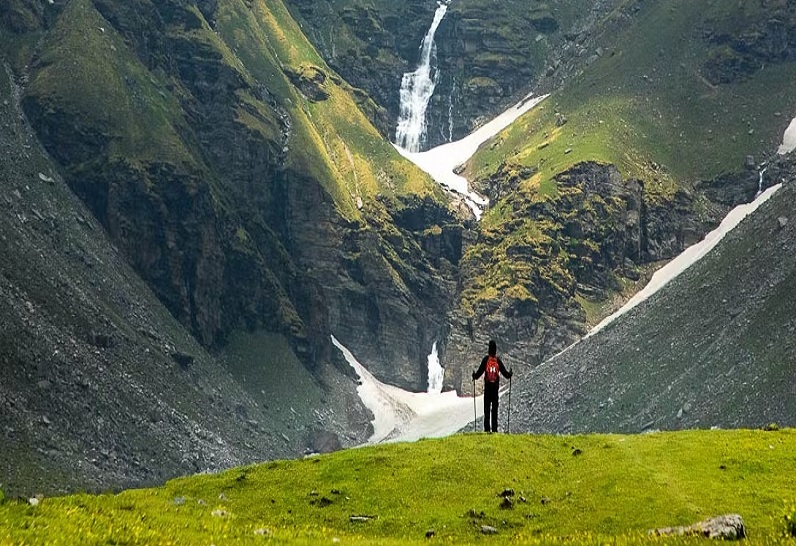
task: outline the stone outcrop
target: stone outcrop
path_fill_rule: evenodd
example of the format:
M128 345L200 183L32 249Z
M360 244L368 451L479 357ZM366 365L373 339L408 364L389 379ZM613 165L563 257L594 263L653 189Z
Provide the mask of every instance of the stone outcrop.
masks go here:
M743 519L739 514L731 514L710 518L689 526L669 527L650 530L649 535L654 536L695 536L713 539L726 540L737 540L746 538L746 531Z
M709 55L702 67L702 72L707 80L716 85L725 84L746 80L768 65L773 65L796 60L796 43L793 39L796 28L796 10L789 4L774 1L767 3L766 9L757 20L738 34L731 34L707 28L702 30L702 39L710 49Z

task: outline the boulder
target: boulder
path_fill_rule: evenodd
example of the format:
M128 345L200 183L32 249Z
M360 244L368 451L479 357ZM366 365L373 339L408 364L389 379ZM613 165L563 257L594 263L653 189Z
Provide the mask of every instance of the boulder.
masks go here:
M742 517L737 514L730 514L711 518L689 526L669 527L651 530L649 534L653 536L699 536L712 539L735 540L746 538L745 527Z

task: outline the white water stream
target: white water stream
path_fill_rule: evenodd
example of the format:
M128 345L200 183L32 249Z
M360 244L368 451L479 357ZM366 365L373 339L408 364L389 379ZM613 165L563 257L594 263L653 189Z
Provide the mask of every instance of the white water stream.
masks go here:
M432 351L428 356L428 381L427 392L430 394L439 394L442 392L444 375L444 368L440 365L436 341L434 342L432 347Z
M466 137L454 142L446 143L424 152L410 152L396 146L399 153L430 175L437 182L443 186L463 196L476 217L480 219L484 205L488 203L487 199L475 192L470 191L468 179L453 172L457 167L465 163L478 149L485 142L513 123L518 118L544 100L548 95L533 97L529 94L518 103L507 110Z
M763 192L764 176L766 172L768 167L764 167L759 171L758 190L755 196L755 198L759 197Z
M439 2L431 26L426 34L420 47L420 58L418 67L412 72L403 73L400 91L400 108L398 122L396 130L396 146L411 152L418 152L425 142L427 134L426 111L430 100L434 92L438 78L438 74L435 66L436 48L434 37L439 26L448 8L448 2Z

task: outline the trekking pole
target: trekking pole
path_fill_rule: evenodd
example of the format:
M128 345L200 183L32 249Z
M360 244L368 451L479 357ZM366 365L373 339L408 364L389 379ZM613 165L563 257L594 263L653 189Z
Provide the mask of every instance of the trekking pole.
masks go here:
M474 432L476 432L477 420L476 402L475 383L475 379L472 380L473 384L473 388L472 392L473 394L474 416Z
M512 383L512 379L510 376L509 380L510 384L509 393L508 416L507 433L510 433L510 427L511 405L511 399Z

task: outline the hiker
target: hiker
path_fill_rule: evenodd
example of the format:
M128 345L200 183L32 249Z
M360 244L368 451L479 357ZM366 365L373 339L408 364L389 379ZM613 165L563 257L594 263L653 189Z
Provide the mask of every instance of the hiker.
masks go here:
M496 342L493 340L489 340L488 355L484 357L477 371L472 373L472 377L475 382L483 373L485 375L484 394L484 430L487 432L498 432L498 407L499 377L501 374L509 380L514 373L510 370L506 370L501 360L496 354ZM491 407L491 428L490 425L490 405Z

